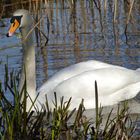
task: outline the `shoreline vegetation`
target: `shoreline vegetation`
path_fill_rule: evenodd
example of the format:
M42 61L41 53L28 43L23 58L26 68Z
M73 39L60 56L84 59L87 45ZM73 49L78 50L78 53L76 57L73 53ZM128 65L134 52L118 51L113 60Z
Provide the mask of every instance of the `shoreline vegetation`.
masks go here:
M46 99L46 104L42 107L42 111L40 113L37 109L34 111L30 110L26 113L26 101L29 97L26 91L26 81L23 88L24 99L21 103L21 95L18 90L18 77L13 72L9 74L8 72L8 68L6 65L5 70L5 87L0 86L0 94L1 98L0 103L0 136L1 140L14 140L18 139L23 140L27 140L31 139L36 140L46 140L50 139L54 140L58 139L59 140L70 140L77 139L81 140L90 139L99 140L97 139L106 140L115 140L113 139L121 140L119 139L125 140L129 140L133 135L136 127L133 123L129 112L129 108L126 100L121 107L119 104L116 116L112 118L112 114L113 108L108 114L107 119L104 126L102 126L103 118L104 120L104 115L102 114L103 108L99 106L98 101L98 88L96 80L95 82L95 86L96 94L95 92L96 99L95 103L96 105L96 109L95 123L91 118L87 118L84 114L85 110L84 105L84 98L81 102L77 111L74 109L71 111L69 111L69 107L71 103L72 97L67 102L63 102L64 96L60 100L60 106L57 105L57 96L54 92L54 109L50 111L49 105L47 101L47 96ZM14 100L13 103L7 100L6 94L4 89L9 90L8 94L12 95ZM34 100L33 102L33 108L34 106Z
M130 140L135 139L134 132L136 128L136 125L134 125L129 112L129 108L127 104L127 101L123 103L123 107L118 106L118 108L116 116L112 118L113 108L109 113L104 127L102 127L102 124L104 117L102 113L103 109L98 103L98 83L95 82L96 96L96 111L95 121L92 120L92 118L87 118L84 114L85 110L84 105L84 100L82 100L77 111L74 109L71 111L69 111L69 107L71 102L71 97L67 103L63 103L63 96L60 100L62 106L57 106L57 96L54 92L54 109L51 111L47 102L47 96L46 99L46 105L42 108L42 112L38 112L37 107L35 112L33 111L26 112L26 101L28 97L28 93L26 91L26 81L23 88L25 96L23 101L20 103L21 95L18 90L18 85L19 79L18 75L13 72L8 73L8 68L9 67L5 66L5 81L0 83L0 139L3 140L67 140L85 140L89 139L98 140L121 140ZM55 9L52 4L54 1L52 0L25 0L27 1L19 0L10 0L6 2L1 0L0 3L0 21L4 17L9 17L15 10L19 8L23 8L27 9L33 13L35 18L36 23L40 23L40 12L42 8L46 13L47 17L47 21L51 24L53 19L51 16L53 12L56 12L55 20L57 17L57 12L59 8L61 9L66 8L70 9L72 14L71 14L70 18L73 18L72 23L73 31L76 32L75 19L76 10L76 6L77 0L67 0L68 5L66 5L65 0L61 0L61 5L58 5L58 0L55 1L56 5ZM101 32L103 32L103 25L102 20L106 15L106 10L109 0L104 0L104 3L101 3L101 0L89 0L88 2L91 12L94 8L98 9L100 20L100 24ZM128 25L132 17L132 13L134 6L134 0L123 0L125 5L126 13L124 32L125 30L126 43L127 41L127 33ZM119 0L115 0L114 3L110 1L109 5L113 6L114 14L112 20L114 24L114 37L117 45L117 35L115 31L115 26L117 26L118 20L118 6ZM42 32L40 24L37 26L36 41L38 45L41 41L40 40L41 35L46 35L46 33ZM85 14L85 12L81 10L83 17L83 21L84 25L83 29L83 33L86 33L87 21ZM87 1L79 0L81 7L85 6ZM7 98L6 91L13 99L12 104ZM47 24L47 35L50 31L50 27ZM77 45L79 43L75 35L75 44ZM73 123L69 122L74 115ZM59 30L58 25L55 30ZM48 41L46 38L46 43ZM10 9L7 11L6 9ZM34 107L34 100L33 105Z

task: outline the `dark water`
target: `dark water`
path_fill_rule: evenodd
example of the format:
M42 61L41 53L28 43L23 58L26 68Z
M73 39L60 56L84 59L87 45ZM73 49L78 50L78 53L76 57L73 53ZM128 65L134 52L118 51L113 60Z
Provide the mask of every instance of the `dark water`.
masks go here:
M126 34L125 32L126 22L130 8L130 4L126 3L122 0L117 3L117 13L115 18L115 22L113 22L114 16L114 5L113 1L108 0L105 7L105 1L101 2L100 11L99 8L99 3L94 3L86 0L81 2L80 0L75 3L70 3L66 2L62 4L61 0L56 3L51 1L46 5L42 3L42 9L40 12L44 17L43 21L41 22L40 27L44 34L48 36L49 41L46 47L45 44L45 39L42 35L36 48L37 78L37 83L38 87L52 75L59 70L65 67L78 62L87 60L94 59L122 66L133 69L139 68L140 60L140 20L140 1L135 1L127 28ZM6 27L0 27L0 78L3 82L4 69L4 65L8 62L9 66L9 70L15 69L13 70L19 71L21 67L22 55L22 48L20 43L20 39L15 36L8 38L5 35L7 32L9 25L9 18L2 18L3 21ZM47 17L50 23L49 30L47 24L48 22ZM32 15L35 17L35 14ZM9 11L10 13L13 11Z

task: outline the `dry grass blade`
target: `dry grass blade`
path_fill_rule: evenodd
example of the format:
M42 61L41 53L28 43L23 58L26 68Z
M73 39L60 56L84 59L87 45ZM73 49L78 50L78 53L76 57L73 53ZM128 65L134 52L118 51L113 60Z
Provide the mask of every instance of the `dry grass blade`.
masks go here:
M98 99L98 93L97 82L95 80L95 100L96 114L96 129L98 125L99 116L99 112L98 108L99 110Z
M134 5L134 1L136 0L132 0L131 2L129 11L126 22L125 31L124 31L126 38L126 44L128 44L127 31L128 26L130 19L132 11Z
M62 109L63 108L63 104L64 98L63 96L60 100L60 108Z
M54 102L53 103L56 109L58 108L57 99L56 92L54 92Z
M75 112L76 110L76 108L74 108L69 114L67 117L67 121L69 121Z
M68 110L71 102L72 97L71 96L67 102L66 101L66 106L64 102L64 109L65 111Z
M26 41L26 40L29 36L40 23L43 19L43 18L42 16L39 20L28 33L23 41L23 42Z
M81 119L82 115L85 110L83 103L84 103L84 99L82 99L82 100L77 111L77 114L74 122L74 126L78 126L76 125L79 124L79 120Z
M114 23L116 23L117 11L118 4L118 0L115 0L114 5L114 18L113 19Z
M103 132L104 137L107 133L107 129L108 131L109 126L111 126L111 122L112 124L113 120L110 121L111 116L113 109L112 109L109 114L107 118L107 120L105 124L105 126ZM109 132L109 134L110 134L110 133Z
M126 22L126 26L129 22L130 20L130 18L134 4L135 0L132 0L131 2L129 11Z

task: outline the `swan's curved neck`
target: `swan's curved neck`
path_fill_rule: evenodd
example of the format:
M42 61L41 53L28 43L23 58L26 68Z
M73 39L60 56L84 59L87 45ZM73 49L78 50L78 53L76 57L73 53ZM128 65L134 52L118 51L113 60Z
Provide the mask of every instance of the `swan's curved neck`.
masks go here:
M26 28L21 28L20 31L22 36L23 54L23 59L22 70L20 82L19 87L20 92L24 84L25 80L25 75L26 77L26 88L27 92L33 101L34 101L34 100L36 96L36 74L35 57L35 50L33 42L33 33L32 33L28 36L26 40L25 39L27 35L31 28L32 27L24 27ZM30 107L31 103L32 104L29 98L27 100L27 111L29 106Z

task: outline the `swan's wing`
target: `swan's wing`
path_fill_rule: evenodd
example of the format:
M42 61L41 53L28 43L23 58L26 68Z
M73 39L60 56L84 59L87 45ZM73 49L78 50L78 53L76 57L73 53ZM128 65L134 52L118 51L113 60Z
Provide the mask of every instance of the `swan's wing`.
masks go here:
M94 60L90 60L88 61L82 62L72 65L61 70L52 76L48 81L44 83L38 91L38 92L45 93L49 92L54 89L57 85L65 80L66 80L82 73L88 71L99 69L107 68L109 67L121 69L127 69L119 66L117 66L113 65L98 61Z
M114 68L105 68L107 69L103 69L91 71L86 72L78 75L62 82L58 85L56 87L53 91L57 93L58 100L59 99L63 96L65 97L65 100L68 100L71 96L73 99L71 107L77 107L77 106L81 101L82 97L85 101L85 106L86 108L90 108L94 107L95 93L95 88L94 83L96 79L98 86L99 101L100 101L102 105L112 105L112 104L123 100L125 96L120 96L118 95L122 93L123 94L123 90L120 89L125 89L124 91L129 91L129 95L127 99L130 97L131 99L131 95L135 93L131 88L124 88L138 81L140 81L140 76L134 71L130 70L126 70ZM52 99L52 93L47 95L51 97L48 97ZM115 93L120 90L119 94L113 94ZM131 94L132 90L134 93Z

